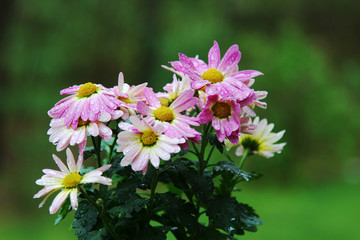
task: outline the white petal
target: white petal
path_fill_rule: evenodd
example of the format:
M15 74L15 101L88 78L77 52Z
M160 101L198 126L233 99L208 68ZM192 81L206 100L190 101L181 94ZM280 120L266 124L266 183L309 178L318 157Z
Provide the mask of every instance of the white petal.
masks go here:
M75 210L78 208L78 190L77 188L73 188L70 193L70 199L72 208Z
M55 214L59 209L66 199L70 193L70 190L66 190L64 189L56 196L51 205L49 209L50 213L51 214Z
M75 160L73 154L69 148L67 148L66 151L67 158L67 162L70 172L76 172L76 167Z

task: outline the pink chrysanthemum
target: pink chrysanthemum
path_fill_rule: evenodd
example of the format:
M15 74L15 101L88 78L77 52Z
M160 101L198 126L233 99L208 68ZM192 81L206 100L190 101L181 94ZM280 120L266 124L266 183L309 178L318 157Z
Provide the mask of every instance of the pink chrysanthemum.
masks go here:
M191 89L187 90L182 93L168 106L162 106L159 100L155 94L151 89L147 88L144 92L145 97L150 106L149 106L142 102L138 102L137 107L138 112L146 116L146 120L152 124L164 126L165 130L165 134L170 137L179 138L183 138L187 139L192 138L199 138L200 134L194 129L189 125L199 126L197 118L191 117L181 114L181 112L185 111L194 106L198 101L197 97L193 97L194 91Z
M79 153L82 154L86 146L87 138L87 133L94 137L99 136L106 141L110 140L112 136L112 130L101 122L97 121L92 122L79 119L77 128L73 129L71 126L67 127L65 123L64 118L58 119L52 119L50 123L50 128L46 134L50 135L49 141L56 145L57 145L56 150L61 151L65 149L69 144L73 146L78 143L79 147Z
M146 173L149 160L155 168L158 168L160 163L160 159L165 160L169 160L171 156L170 153L178 153L181 149L178 144L182 144L186 141L182 138L171 138L163 134L164 128L162 125L151 127L146 121L142 121L138 118L134 116L130 116L129 119L132 124L121 122L118 127L125 131L121 131L118 135L117 143L120 145L117 150L119 152L123 152L125 155L121 162L121 166L127 166L131 164L133 171L143 171L144 175Z
M94 84L90 82L80 85L76 85L63 90L59 93L62 95L71 95L59 101L53 108L48 111L49 116L56 119L64 117L66 126L72 126L73 130L77 128L79 119L92 122L98 120L104 122L119 118L124 113L120 110L117 110L121 102L110 88L108 89L99 84Z
M211 121L213 127L216 131L217 136L220 142L224 141L225 137L228 137L230 141L238 142L238 136L241 132L240 126L241 126L240 120L241 112L240 104L235 101L231 100L227 101L220 99L218 95L213 95L208 97L208 99L203 111L198 115L199 121L201 124L205 124Z
M128 84L124 83L124 77L122 72L120 72L118 79L118 86L113 87L113 90L115 94L121 102L120 108L123 112L122 118L123 120L127 120L128 119L130 115L135 115L136 105L138 101L145 101L143 91L146 87L148 83L144 83L136 86L129 86Z
M191 84L192 88L198 90L205 87L207 95L213 95L218 94L225 100L231 100L235 98L239 101L243 101L249 98L253 98L254 93L244 82L263 73L253 70L248 70L238 71L238 65L241 55L237 45L232 45L225 54L221 60L220 58L220 50L216 41L214 41L214 45L210 50L208 56L208 64L199 59L194 58L190 58L183 54L179 53L179 61L170 62L171 65L179 72L189 75L192 81Z
M102 176L103 172L110 168L112 165L106 165L83 175L80 174L80 170L82 166L83 161L82 156L79 156L79 159L76 164L74 157L69 147L66 151L67 157L67 163L68 167L55 155L53 155L54 160L57 165L61 171L54 170L50 169L43 169L44 174L41 179L37 180L36 183L38 185L44 186L44 188L34 195L34 198L39 198L46 195L45 199L40 203L39 207L42 207L46 201L52 194L61 189L60 193L56 196L51 205L49 209L51 214L56 213L67 198L70 194L70 199L72 208L76 210L78 206L78 196L79 188L81 184L92 183L98 183L106 185L111 185L112 179Z

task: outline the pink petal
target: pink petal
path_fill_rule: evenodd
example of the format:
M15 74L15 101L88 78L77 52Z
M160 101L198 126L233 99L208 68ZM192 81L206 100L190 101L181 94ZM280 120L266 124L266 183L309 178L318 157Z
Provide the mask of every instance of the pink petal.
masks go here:
M151 88L145 88L143 91L145 97L150 106L155 107L160 107L161 105L159 100L156 95Z
M196 70L191 59L186 56L186 55L179 53L179 58L182 65L186 68L188 72L187 74L189 75L190 79L194 80L194 81L198 80L202 80L202 78Z
M151 111L150 107L143 102L139 101L138 103L137 101L137 111L141 113L142 114L147 116L151 114L152 111Z
M235 67L239 62L241 58L241 54L239 50L238 45L232 45L227 51L221 61L218 67L218 70L222 72L225 75Z
M255 70L244 70L233 73L228 77L234 78L239 81L244 81L255 77L261 75L263 75L264 74L260 72Z
M215 70L218 66L220 62L220 50L217 42L215 41L214 40L214 44L210 50L208 54L208 62L209 68L214 68Z
M184 67L180 61L172 61L174 62L169 62L174 69L176 69L176 70L181 72L187 74L187 72L188 72L186 67Z
M205 124L211 121L213 117L213 115L212 111L208 108L206 109L199 114L198 117L200 124Z
M170 105L170 108L174 109L175 111L179 113L189 109L190 108L192 108L198 101L198 99L194 97L193 98L194 92L194 91L189 89L181 93L179 97L176 98L174 102Z

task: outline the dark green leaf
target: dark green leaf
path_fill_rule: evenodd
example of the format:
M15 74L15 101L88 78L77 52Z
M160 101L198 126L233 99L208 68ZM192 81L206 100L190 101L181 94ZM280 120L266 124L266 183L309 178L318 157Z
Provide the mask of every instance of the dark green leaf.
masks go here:
M93 146L89 147L86 147L84 151L83 161L84 160L85 160L93 156L95 156L96 152Z
M205 136L211 145L215 146L222 154L224 150L224 143L219 142L218 138L217 137L216 133L207 133L207 135Z
M232 162L226 161L221 161L216 164L217 166L218 167L214 168L215 172L217 172L226 171L226 172L239 177L246 181L250 181L253 180L258 179L263 175L256 173L252 172L250 173L242 170Z
M80 199L79 202L79 206L76 212L75 213L75 219L73 223L72 222L73 228L77 229L76 230L75 233L79 238L82 237L92 230L94 226L97 222L98 216L97 211L94 206L87 202L86 200Z
M146 202L147 204L147 199L144 199L139 196L135 194L131 195L128 195L128 198L126 202L120 206L116 206L110 209L108 212L111 216L118 218L128 218L132 217L132 213L134 212L138 212L145 208Z
M150 240L166 240L166 235L170 228L165 226L155 227L153 227L148 225L140 230L134 239L135 240L145 240L143 239Z
M258 217L258 216L252 208L246 204L238 203L236 199L231 197L225 196L218 196L209 203L208 208L206 213L209 218L210 225L223 230L233 237L234 234L243 235L245 230L254 232L257 231L257 226L262 225L262 221Z

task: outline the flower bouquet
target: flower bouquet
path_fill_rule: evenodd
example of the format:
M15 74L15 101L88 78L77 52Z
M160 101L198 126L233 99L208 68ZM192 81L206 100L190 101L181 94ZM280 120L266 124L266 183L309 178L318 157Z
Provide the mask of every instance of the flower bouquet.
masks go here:
M248 182L259 178L261 174L243 171L244 160L250 155L258 154L268 158L281 151L285 143L276 144L286 131L272 133L273 125L255 115L255 107L266 108L266 103L262 101L267 95L267 91L255 91L251 88L255 78L263 73L253 70L237 70L241 55L237 45L231 46L222 58L216 40L208 53L208 64L196 57L192 58L180 53L178 61L174 61L164 68L174 73L173 81L164 86L164 92L156 93L144 83L136 86L130 86L124 82L124 76L120 72L117 86L109 88L91 82L61 90L60 95L68 95L58 102L47 114L52 118L48 134L57 151L66 150L66 164L54 154L53 159L60 170L44 169L44 175L35 183L44 187L33 198L45 197L39 207L43 206L50 196L57 193L50 207L50 214L57 214L55 224L65 218L70 211L76 210L72 226L78 239L165 239L170 236L180 239L234 239L248 231L254 232L262 222L252 207L237 200L233 195L239 183ZM234 147L236 156L233 160L227 152ZM76 158L68 146L76 146ZM92 145L86 143L90 137Z

